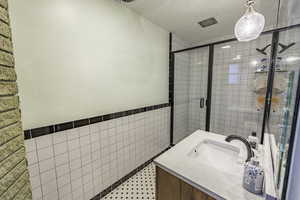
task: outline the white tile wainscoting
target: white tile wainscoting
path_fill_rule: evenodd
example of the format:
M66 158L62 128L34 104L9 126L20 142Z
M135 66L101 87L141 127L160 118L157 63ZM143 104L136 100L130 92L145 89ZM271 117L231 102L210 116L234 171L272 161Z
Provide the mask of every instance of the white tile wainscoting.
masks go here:
M94 124L64 131L31 139L25 141L28 162L33 193L33 200L89 200L136 168L164 150L169 146L170 136L170 106L156 110L154 110Z

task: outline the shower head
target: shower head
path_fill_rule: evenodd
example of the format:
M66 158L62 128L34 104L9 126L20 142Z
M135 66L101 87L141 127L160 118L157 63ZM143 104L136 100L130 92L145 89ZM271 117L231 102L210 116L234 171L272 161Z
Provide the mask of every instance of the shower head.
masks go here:
M292 43L288 45L285 45L281 43L279 43L280 48L281 46L281 51L280 49L279 54L283 53L285 51L296 44L297 43Z
M279 45L281 49L278 53L280 54L287 50L288 49L296 44L297 43L292 42L294 43L291 43L287 45L281 43L277 44ZM265 52L267 49L268 48L272 45L270 44L267 45L267 46L261 49L257 48L256 49L258 52L264 55L267 55L267 53Z
M267 55L267 53L265 52L267 48L269 48L271 45L270 44L265 47L261 49L257 48L256 49L256 50L264 55Z

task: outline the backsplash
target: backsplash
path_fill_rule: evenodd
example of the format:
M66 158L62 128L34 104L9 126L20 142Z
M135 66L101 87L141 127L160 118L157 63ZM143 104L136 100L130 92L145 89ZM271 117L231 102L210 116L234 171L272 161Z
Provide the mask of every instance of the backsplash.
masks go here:
M66 200L71 199L86 200L90 199L121 179L130 172L164 150L169 146L170 134L170 107L162 108L93 124L26 140L25 143L29 165L30 179L32 183L33 195L34 200L62 199Z

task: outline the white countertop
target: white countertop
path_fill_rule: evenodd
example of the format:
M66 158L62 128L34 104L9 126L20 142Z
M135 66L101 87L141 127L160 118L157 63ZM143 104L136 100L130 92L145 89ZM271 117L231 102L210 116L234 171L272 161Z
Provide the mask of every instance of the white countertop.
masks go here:
M225 136L204 131L198 130L186 138L166 152L154 160L154 163L158 166L189 184L213 197L218 200L260 200L265 199L261 196L255 195L247 191L242 187L243 169L243 164L238 168L234 174L230 174L224 171L219 170L207 165L203 164L196 164L192 158L187 156L188 152L195 146L204 139L211 139L224 142Z

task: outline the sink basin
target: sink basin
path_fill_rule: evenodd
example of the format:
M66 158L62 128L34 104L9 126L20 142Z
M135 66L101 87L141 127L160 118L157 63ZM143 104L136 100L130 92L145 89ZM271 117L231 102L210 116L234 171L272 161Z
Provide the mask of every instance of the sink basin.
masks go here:
M207 165L221 171L229 173L236 173L236 169L237 170L241 168L241 166L238 162L238 161L240 150L239 148L231 144L226 142L216 141L209 139L204 139L194 147L188 153L188 157L194 160L195 164L202 165Z

